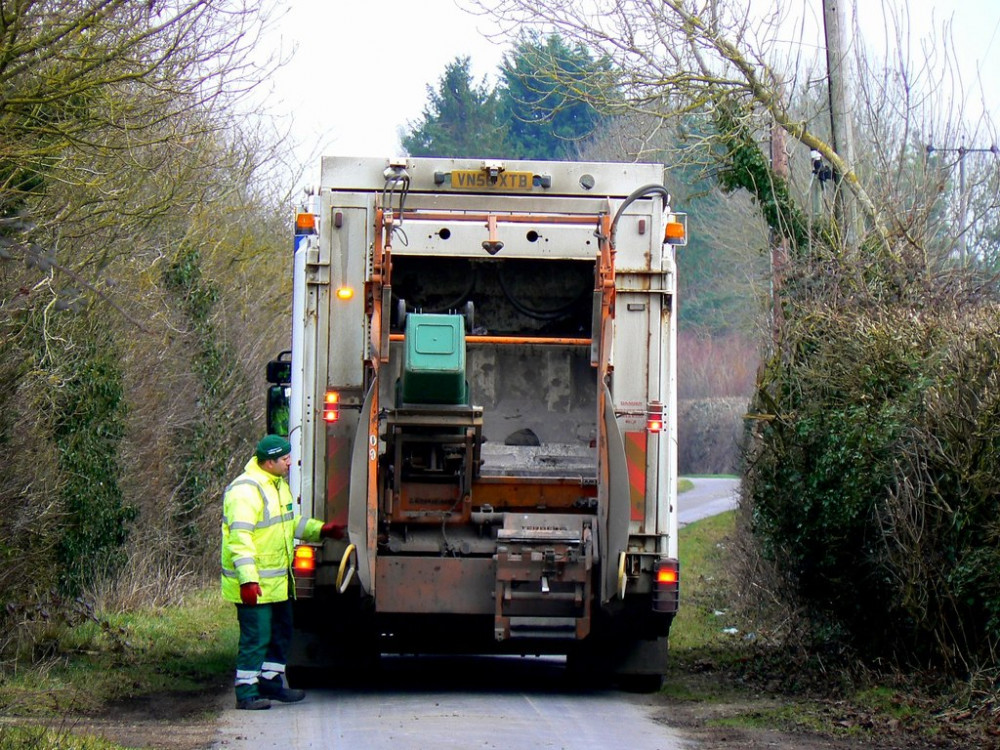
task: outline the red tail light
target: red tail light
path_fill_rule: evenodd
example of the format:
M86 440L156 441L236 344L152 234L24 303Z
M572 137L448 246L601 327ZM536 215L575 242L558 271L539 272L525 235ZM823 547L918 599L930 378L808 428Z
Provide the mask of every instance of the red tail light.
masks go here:
M323 419L328 423L333 423L339 421L340 411L340 400L339 393L332 391L328 391L325 396L323 410Z
M655 612L668 613L677 613L679 605L679 562L675 559L660 559L655 563L654 570L655 584L653 594L652 608Z
M663 404L658 401L651 401L647 407L647 431L653 433L658 433L663 431L664 427Z
M657 571L657 584L676 584L678 581L678 571L664 566Z

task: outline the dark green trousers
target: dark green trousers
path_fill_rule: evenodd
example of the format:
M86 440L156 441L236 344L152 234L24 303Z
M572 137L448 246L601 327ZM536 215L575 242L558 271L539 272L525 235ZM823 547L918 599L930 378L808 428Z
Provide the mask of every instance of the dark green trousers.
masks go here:
M292 605L290 601L252 605L236 604L240 633L236 667L235 691L237 700L245 700L260 696L258 682L263 679L280 684L284 675L288 652L292 636Z

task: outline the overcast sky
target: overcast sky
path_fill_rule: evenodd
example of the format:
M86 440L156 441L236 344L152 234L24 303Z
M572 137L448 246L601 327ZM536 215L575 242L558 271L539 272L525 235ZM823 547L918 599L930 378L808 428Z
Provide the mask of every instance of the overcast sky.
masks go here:
M493 80L505 48L485 38L491 27L489 20L466 13L452 0L289 0L287 9L261 43L261 53L282 52L290 61L264 85L268 103L275 112L294 113L288 122L303 159L317 162L320 154L387 156L399 153L398 128L419 117L427 98L427 85L436 86L446 64L458 56L470 55L476 80L488 75ZM963 79L970 84L978 66L990 78L1000 72L1000 0L908 0L914 35L926 33L932 25L953 19L952 37L962 57ZM862 29L874 31L872 44L879 44L881 21L880 0L862 0ZM789 8L801 7L806 14L821 18L822 0L786 0ZM987 83L991 109L995 114L1000 106L1000 86L995 94ZM978 90L971 95L979 100Z
M447 63L459 56L469 55L476 80L488 75L493 81L505 48L488 40L484 34L490 23L460 10L452 0L291 0L291 7L264 41L293 57L270 81L268 104L278 112L294 112L293 135L300 143L299 153L321 155L391 156L399 153L398 129L419 117L427 100L427 85L435 86Z

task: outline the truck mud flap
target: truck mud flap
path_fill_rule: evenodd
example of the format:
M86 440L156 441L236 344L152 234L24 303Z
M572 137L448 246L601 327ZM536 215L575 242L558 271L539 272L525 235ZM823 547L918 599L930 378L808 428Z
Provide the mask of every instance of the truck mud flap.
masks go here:
M498 531L495 591L495 637L497 641L520 638L578 640L588 636L591 626L593 535L594 517L535 514L507 514L503 529Z

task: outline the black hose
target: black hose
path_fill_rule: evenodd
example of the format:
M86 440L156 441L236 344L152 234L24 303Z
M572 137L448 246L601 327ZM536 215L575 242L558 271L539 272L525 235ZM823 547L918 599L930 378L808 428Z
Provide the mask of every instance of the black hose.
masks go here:
M430 313L446 313L456 309L467 301L469 297L475 288L477 279L477 271L473 266L469 275L469 283L465 290L454 300L444 305L439 305L433 308L427 308L423 311Z
M656 184L651 184L636 189L627 197L617 211L612 222L610 232L610 242L612 247L615 247L615 240L618 222L626 209L634 202L639 199L655 193L661 194L664 198L664 207L669 205L671 198L669 193L664 186Z
M572 301L560 307L549 310L540 310L529 307L515 298L509 289L504 279L504 271L502 266L498 273L498 279L502 290L506 298L517 311L528 317L538 320L550 321L564 317L573 311L580 301L590 290L586 289Z
M423 312L430 313L445 313L456 309L467 301L474 290L477 282L478 272L476 268L473 264L469 263L468 284L459 294L455 299L443 305L438 305L433 308L415 303L415 307L419 307ZM393 291L393 298L399 299L398 295ZM407 299L412 300L411 296L407 294Z
M403 245L408 245L408 239L401 226L403 222L403 212L410 185L410 176L404 171L387 176L383 191L383 207L388 208L391 216L393 211L392 198L398 186L399 190L399 202L398 207L399 221L392 224L392 234L399 234Z

